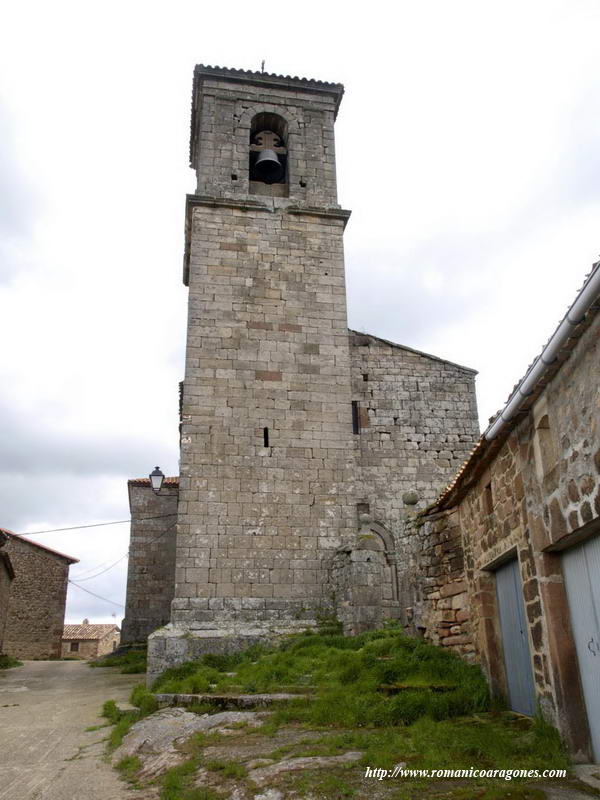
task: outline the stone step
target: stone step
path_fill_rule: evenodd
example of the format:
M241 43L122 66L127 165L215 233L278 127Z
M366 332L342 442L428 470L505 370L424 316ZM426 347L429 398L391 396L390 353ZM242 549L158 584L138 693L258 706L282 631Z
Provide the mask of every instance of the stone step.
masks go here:
M155 696L160 708L176 706L183 707L198 704L209 704L219 709L246 709L269 706L288 701L309 697L310 695L294 693L232 694L187 694L179 693L173 694L161 693Z

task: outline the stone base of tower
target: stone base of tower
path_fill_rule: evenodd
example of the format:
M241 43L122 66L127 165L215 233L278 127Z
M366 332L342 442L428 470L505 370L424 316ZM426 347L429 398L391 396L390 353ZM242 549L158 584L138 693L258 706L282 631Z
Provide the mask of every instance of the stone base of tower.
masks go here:
M167 669L188 661L198 659L206 654L227 654L241 651L257 644L269 644L283 636L304 631L317 626L316 620L311 623L306 620L283 620L279 623L227 623L220 629L192 630L174 625L170 623L151 634L148 638L148 651L147 684L149 688L159 675Z

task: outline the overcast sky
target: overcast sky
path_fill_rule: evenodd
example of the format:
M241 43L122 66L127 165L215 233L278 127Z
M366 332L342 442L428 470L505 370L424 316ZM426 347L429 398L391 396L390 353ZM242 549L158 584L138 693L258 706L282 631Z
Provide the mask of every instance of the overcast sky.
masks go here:
M600 5L596 0L472 0L400 0L368 6L349 2L305 2L270 6L236 2L37 2L22 1L4 6L0 31L0 325L2 332L0 399L0 526L21 532L129 518L126 478L146 475L158 463L168 475L178 474L177 385L183 374L187 292L181 282L185 193L194 191L194 176L187 163L192 72L195 62L256 70L264 58L267 71L341 82L347 87L336 126L339 202L354 212L345 234L349 325L478 369L478 397L482 429L553 331L600 252L600 70L598 64ZM81 559L70 575L96 595L124 604L126 559L94 578L128 551L127 524L36 536L36 540ZM109 621L123 609L70 587L66 620Z

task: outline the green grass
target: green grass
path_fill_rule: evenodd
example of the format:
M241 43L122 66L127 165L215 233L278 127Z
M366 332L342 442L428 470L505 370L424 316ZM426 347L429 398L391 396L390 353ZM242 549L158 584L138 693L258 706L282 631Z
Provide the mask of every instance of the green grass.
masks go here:
M148 690L144 684L141 684L133 688L130 698L131 704L139 708L140 712L140 717L144 717L155 712L158 708L158 703L154 694Z
M391 629L348 637L338 634L307 633L291 637L277 648L253 648L242 653L225 656L208 656L166 671L154 684L153 690L166 693L256 692L297 691L311 694L311 698L287 704L287 719L309 724L345 727L406 725L426 716L438 720L490 710L492 703L485 680L479 668L467 664L454 654Z
M0 654L0 669L8 669L16 667L22 666L22 662L8 655L4 654Z
M365 766L389 769L401 761L413 769L569 769L569 760L556 730L539 718L531 720L504 710L501 703L491 698L480 668L467 664L446 649L434 647L390 628L346 638L334 630L290 636L278 647L256 647L233 655L208 655L164 672L149 691L145 686L135 687L130 698L138 711L121 713L114 702L105 703L104 714L114 725L109 746L116 747L133 722L158 708L153 692L194 693L301 691L305 695L274 710L261 727L234 726L237 745L261 743L261 757L273 759L339 755L353 750L364 753L359 763L284 775L280 779L282 788L295 791L299 798L309 794L327 800L360 800L368 787L389 800L409 800L420 795L455 800L541 800L542 795L530 781L475 780L450 783L437 780L406 779L401 782L364 783ZM206 747L224 742L225 734L195 734L180 747L186 762L168 771L161 780L160 800L218 800L221 796L218 789L194 787L195 774L200 767L213 771L213 784L221 779L243 785L248 775L243 762L209 757ZM278 732L303 730L301 738L291 737L279 747ZM123 769L135 781L136 766L127 762Z
M108 740L108 750L112 751L119 747L124 737L135 722L153 713L159 708L155 697L142 683L133 689L130 696L130 702L138 709L131 711L120 711L115 701L111 699L105 702L102 709L102 714L113 727Z
M105 656L93 661L88 662L90 667L94 668L107 667L121 667L120 673L125 674L130 674L145 673L147 665L147 654L145 649L143 650L131 650L122 654Z
M217 759L206 761L203 766L208 770L220 772L225 778L240 779L245 777L247 773L246 768L241 764L236 762Z
M160 795L160 800L221 800L224 796L210 789L193 787L194 778L199 765L197 759L192 759L167 771L163 777Z
M116 764L116 768L120 773L122 778L129 783L135 785L137 784L137 777L142 764L141 760L136 756L126 756Z

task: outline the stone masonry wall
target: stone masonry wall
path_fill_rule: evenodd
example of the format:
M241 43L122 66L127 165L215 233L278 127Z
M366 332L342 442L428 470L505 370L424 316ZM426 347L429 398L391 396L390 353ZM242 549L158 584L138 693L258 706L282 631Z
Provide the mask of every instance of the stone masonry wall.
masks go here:
M177 479L166 478L158 495L152 490L148 479L130 480L128 484L131 515L131 524L125 617L122 624L121 640L124 644L145 641L148 635L169 621L175 581L176 522L179 489Z
M188 340L184 389L176 588L172 622L208 629L230 619L248 623L311 620L328 599L326 561L343 541L357 531L356 508L349 500L355 444L351 432L350 373L346 321L342 240L343 220L318 215L196 206L191 256Z
M352 397L358 404L360 434L355 436L359 446L360 501L371 518L389 529L394 542L398 577L398 600L400 617L407 626L412 624L409 610L420 600L415 594L415 577L425 570L428 577L434 578L440 565L428 541L415 536L411 523L416 511L427 506L450 480L467 457L478 435L478 425L475 390L475 371L362 333L350 332L352 373ZM451 572L457 572L456 564Z
M12 535L5 547L14 567L15 577L11 587L9 609L4 638L4 650L9 655L22 659L47 658L59 658L61 654L61 644L63 629L69 565L69 560Z
M408 585L405 589L405 596L412 592L414 606L401 609L407 631L422 636L433 644L449 647L468 660L474 660L474 648L471 623L470 605L464 573L464 564L461 531L457 511L449 511L413 519L406 526L402 548L404 564L402 575Z
M334 130L335 108L335 91L343 87L324 86L322 91L314 83L307 88L302 85L291 86L285 80L277 87L269 78L256 75L247 83L234 83L217 75L205 74L197 85L200 96L197 101L202 109L194 122L192 161L197 173L197 194L245 200L249 194L248 157L252 119L259 113L274 113L283 117L287 124L288 203L316 207L331 206L337 203Z
M402 521L407 510L415 511L415 504L406 504L402 494L415 491L418 496L417 508L425 508L454 475L467 456L479 435L475 389L475 371L362 333L351 332L352 396L359 404L360 434L357 438L360 449L360 480L373 517L393 527Z

